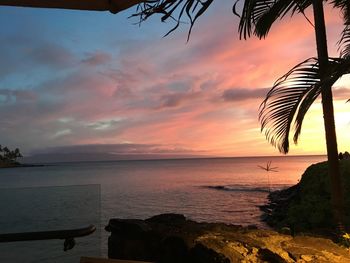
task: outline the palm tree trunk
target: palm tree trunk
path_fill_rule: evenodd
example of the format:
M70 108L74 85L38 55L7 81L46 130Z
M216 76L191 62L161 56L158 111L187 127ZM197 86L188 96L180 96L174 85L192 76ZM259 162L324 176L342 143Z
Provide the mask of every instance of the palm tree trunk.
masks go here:
M322 103L324 119L325 132L327 149L328 163L328 171L331 183L331 194L333 214L335 222L340 229L337 230L342 230L344 225L344 199L339 166L338 153L336 135L334 116L333 102L331 86L322 86ZM326 33L323 5L322 0L313 0L313 6L315 26L316 40L318 57L319 61L320 75L321 81L326 73L328 64L328 55Z

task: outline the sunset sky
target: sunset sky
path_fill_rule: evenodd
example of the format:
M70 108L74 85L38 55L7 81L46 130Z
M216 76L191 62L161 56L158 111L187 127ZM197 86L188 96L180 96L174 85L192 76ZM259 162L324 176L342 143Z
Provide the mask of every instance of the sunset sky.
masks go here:
M237 18L231 13L233 1L216 1L207 13L198 20L193 30L190 41L186 43L188 25L184 24L169 37L162 37L173 25L169 23L161 23L158 17L143 23L139 28L137 19L128 19L135 9L131 9L116 15L105 12L90 12L0 7L0 144L19 148L26 154L66 151L80 151L84 149L126 154L165 154L223 156L279 155L279 151L269 144L260 130L258 119L258 108L274 81L299 62L316 55L313 29L303 16L287 17L275 25L266 40L259 40L254 37L248 40L239 40L237 32ZM325 146L321 105L318 101L311 109L305 120L299 145L291 147L290 154L325 154ZM350 98L350 78L345 77L334 86L339 151L349 150L350 104L345 101ZM341 30L341 19L338 13L326 8L330 55L337 56L337 43Z

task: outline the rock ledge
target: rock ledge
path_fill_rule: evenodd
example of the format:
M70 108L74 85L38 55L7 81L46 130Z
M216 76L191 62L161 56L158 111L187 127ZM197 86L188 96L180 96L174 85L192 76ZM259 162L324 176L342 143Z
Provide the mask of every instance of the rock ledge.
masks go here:
M127 219L111 219L106 227L107 231L111 232L108 242L108 253L110 258L149 261L164 263L222 263L245 262L350 262L350 255L348 250L337 245L330 240L322 238L307 236L298 236L294 237L268 230L260 230L253 227L247 228L219 223L200 223L186 219L183 215L175 214L161 214L145 220Z

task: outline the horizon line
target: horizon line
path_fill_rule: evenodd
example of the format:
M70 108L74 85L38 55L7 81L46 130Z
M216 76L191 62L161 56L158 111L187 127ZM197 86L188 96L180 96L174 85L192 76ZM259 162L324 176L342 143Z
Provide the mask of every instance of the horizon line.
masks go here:
M108 160L80 160L82 161L76 160L68 161L46 162L31 162L27 164L36 164L34 163L47 164L80 163L92 163L115 162L122 162L131 161L129 162L138 161L170 161L175 160L173 161L187 160L210 159L231 159L238 158L236 159L243 158L282 158L305 157L327 157L327 154L304 154L286 155L268 155L246 156L193 156L189 155L187 156L175 157L177 156L172 157L156 158L158 157L152 158L126 159L120 158L122 159ZM28 156L24 156L24 158L31 158ZM60 155L66 155L65 153Z

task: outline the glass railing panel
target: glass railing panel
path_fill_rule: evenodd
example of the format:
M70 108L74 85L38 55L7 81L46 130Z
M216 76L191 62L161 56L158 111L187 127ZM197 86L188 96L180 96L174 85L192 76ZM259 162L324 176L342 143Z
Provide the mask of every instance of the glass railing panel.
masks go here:
M101 202L100 195L100 185L79 185L75 186L38 187L22 188L12 188L0 189L0 234L10 233L74 229L86 227L92 224L96 226L96 231L91 235L74 239L76 243L73 249L67 251L63 251L64 240L55 240L25 241L6 243L0 243L0 262L57 262L61 263L68 262L79 262L80 256L100 256L101 252L101 245L100 206Z

